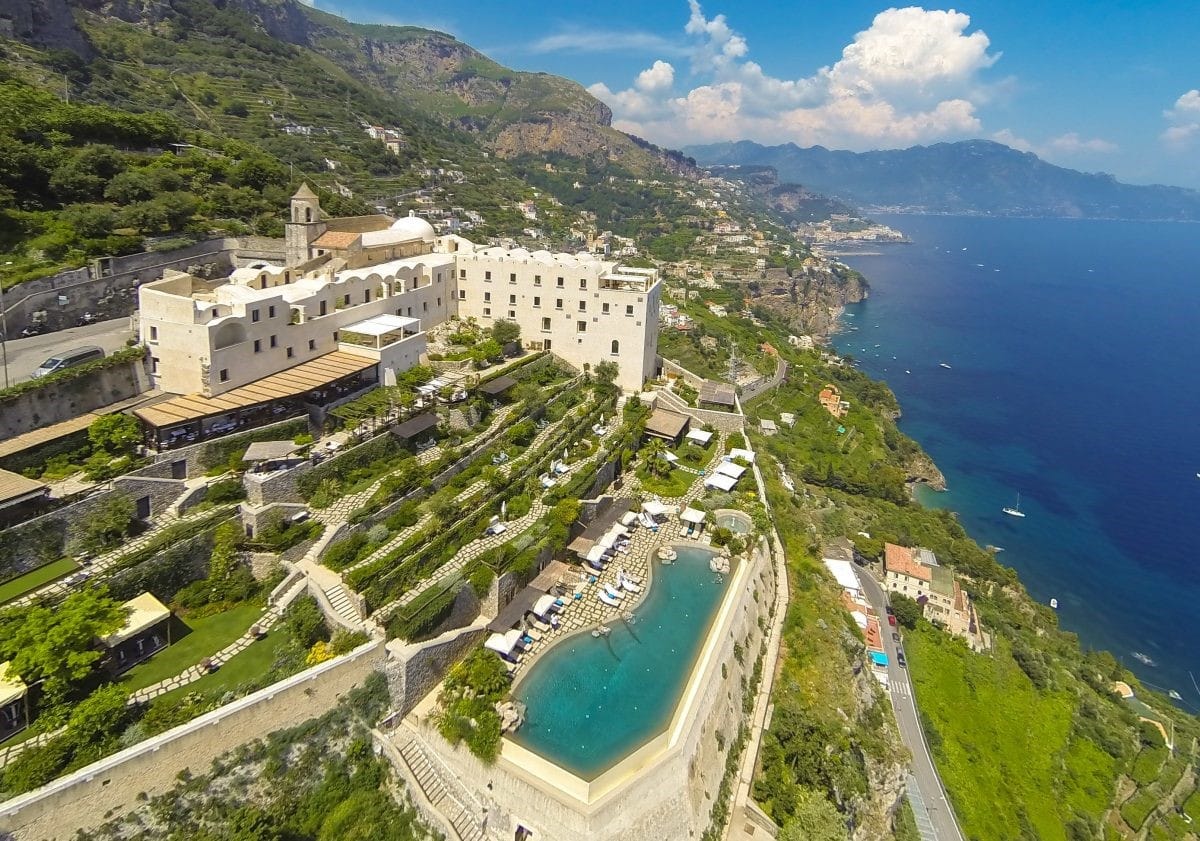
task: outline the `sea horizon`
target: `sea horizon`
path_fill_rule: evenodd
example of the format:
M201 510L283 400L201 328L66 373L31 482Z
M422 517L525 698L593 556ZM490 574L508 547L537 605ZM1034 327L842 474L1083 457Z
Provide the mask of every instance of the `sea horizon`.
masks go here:
M1200 499L1200 433L1194 428L1200 401L1193 384L1200 357L1193 334L1200 322L1199 245L1183 223L877 213L873 218L906 234L909 244L871 244L874 253L837 257L863 273L873 289L866 302L847 306L833 345L857 359L865 372L890 384L904 412L899 427L921 444L948 478L945 494L924 490L917 495L923 504L954 510L975 541L1004 548L997 560L1015 569L1032 597L1044 604L1057 598L1061 627L1078 634L1085 648L1108 649L1149 687L1180 692L1188 709L1200 709L1200 694L1191 681L1200 664L1186 631L1200 601L1200 575L1190 560L1189 527ZM1006 516L1019 492L1025 518ZM1154 660L1154 667L1135 659L1135 652Z

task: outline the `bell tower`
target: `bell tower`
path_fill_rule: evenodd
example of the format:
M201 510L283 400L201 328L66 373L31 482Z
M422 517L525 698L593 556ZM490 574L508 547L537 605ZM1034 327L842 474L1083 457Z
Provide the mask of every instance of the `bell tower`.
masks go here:
M305 181L290 200L290 219L285 225L286 262L289 267L305 262L310 259L310 246L326 229L327 225L323 222L318 196Z

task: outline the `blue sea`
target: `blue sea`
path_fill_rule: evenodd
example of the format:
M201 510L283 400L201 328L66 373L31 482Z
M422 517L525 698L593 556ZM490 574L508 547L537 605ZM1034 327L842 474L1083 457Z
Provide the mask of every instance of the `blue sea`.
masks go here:
M900 427L928 451L948 478L948 493L922 493L924 503L954 510L977 542L1004 547L998 560L1016 569L1032 596L1043 603L1057 597L1062 627L1078 633L1085 647L1109 649L1147 684L1180 692L1187 707L1200 710L1200 698L1188 671L1200 682L1200 384L1200 224L904 216L877 217L911 237L912 244L877 247L878 255L844 257L871 282L871 298L848 309L835 347L861 361L862 370L890 384L904 409ZM1024 520L1003 515L1019 494ZM1154 667L1137 661L1133 651L1153 658Z

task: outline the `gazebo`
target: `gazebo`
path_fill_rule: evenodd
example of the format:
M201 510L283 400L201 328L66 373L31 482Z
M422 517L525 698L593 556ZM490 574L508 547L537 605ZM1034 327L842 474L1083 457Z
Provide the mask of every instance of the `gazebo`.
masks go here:
M707 515L704 511L690 507L686 507L679 515L680 521L687 524L686 536L692 537L697 536L703 531L704 525Z

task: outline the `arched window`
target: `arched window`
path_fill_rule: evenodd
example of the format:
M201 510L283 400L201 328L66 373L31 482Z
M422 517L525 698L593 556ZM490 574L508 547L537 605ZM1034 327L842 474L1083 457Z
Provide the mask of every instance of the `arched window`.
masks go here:
M619 355L619 341L614 339L611 343L611 351L610 351L612 355Z

